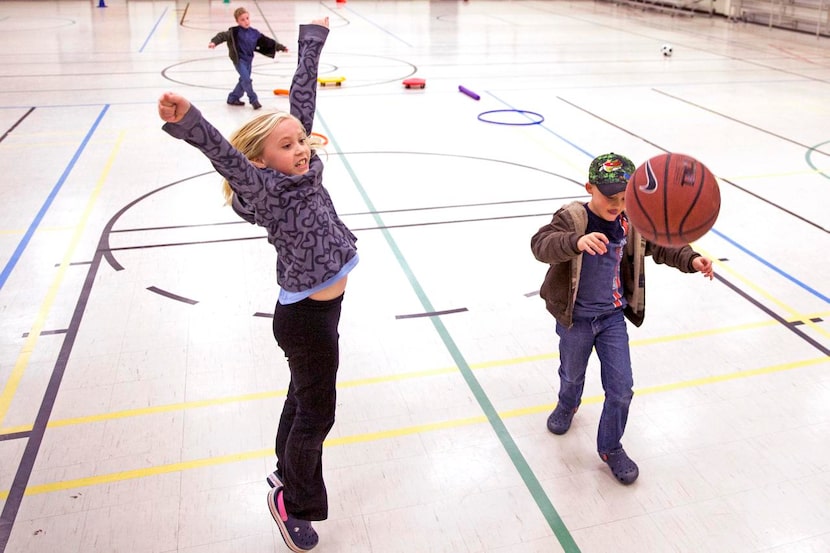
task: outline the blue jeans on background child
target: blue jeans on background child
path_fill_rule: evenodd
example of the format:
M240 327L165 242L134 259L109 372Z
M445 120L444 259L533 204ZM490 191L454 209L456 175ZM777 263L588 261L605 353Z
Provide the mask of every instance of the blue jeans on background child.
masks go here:
M587 366L591 352L595 347L601 364L601 379L605 396L597 437L597 447L600 454L615 451L622 447L620 440L625 430L631 401L633 397L633 381L630 356L629 341L624 313L621 308L599 316L587 318L574 317L572 326L569 330L557 322L556 331L559 337L560 365L559 371L560 381L559 404L569 410L577 408L581 402Z
M277 470L284 484L284 500L287 512L298 519L309 521L326 520L328 513L327 492L323 478L322 459L323 442L334 424L336 401L336 379L339 362L339 338L338 327L343 296L325 302L308 299L286 305L276 303L273 321L273 334L288 360L291 378L276 437L275 450L277 458Z
M257 93L253 90L251 77L252 71L252 60L246 60L240 59L235 65L239 78L237 84L228 97L229 102L241 100L242 94L247 94L250 103L252 104L258 100Z

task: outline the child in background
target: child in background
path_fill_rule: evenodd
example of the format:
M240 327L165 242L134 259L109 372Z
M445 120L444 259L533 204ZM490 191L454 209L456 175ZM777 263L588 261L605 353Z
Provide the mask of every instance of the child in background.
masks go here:
M252 86L252 63L255 51L274 58L276 51L288 51L285 46L262 34L256 29L251 27L250 15L246 8L240 7L234 11L234 17L237 25L215 35L209 44L209 48L213 49L219 44L227 41L229 55L239 76L237 84L228 96L227 101L228 105L241 106L245 104L241 101L242 94L247 94L250 103L255 111L262 107Z
M311 523L328 517L327 493L322 473L322 445L334 422L339 348L338 326L347 277L358 261L354 235L338 217L326 188L322 185L323 163L311 147L310 135L316 107L317 74L321 51L328 35L328 17L300 27L298 63L289 94L291 114L278 112L259 115L235 133L231 144L184 98L169 91L160 98L158 108L166 132L200 149L231 187L233 209L247 220L264 227L277 252L277 280L281 288L274 315L273 330L276 341L287 357L291 377L275 440L276 470L267 479L273 487L268 494L268 507L288 547L295 552L308 551L318 544L318 535Z
M639 468L627 455L621 444L633 395L633 382L626 317L638 327L643 323L645 304L645 256L650 254L656 263L665 264L687 273L700 272L711 280L714 274L712 263L687 245L680 248L666 248L646 241L629 223L624 211L626 184L635 167L628 158L612 153L597 156L591 163L586 188L591 197L587 203L573 202L560 208L553 216L552 221L538 230L531 240L531 248L536 259L550 265L540 291L548 311L555 317L560 355L558 404L547 420L548 431L560 435L567 432L581 401L589 357L595 347L601 364L601 379L605 395L597 436L597 447L600 458L606 463L617 480L624 484L632 484L639 476Z

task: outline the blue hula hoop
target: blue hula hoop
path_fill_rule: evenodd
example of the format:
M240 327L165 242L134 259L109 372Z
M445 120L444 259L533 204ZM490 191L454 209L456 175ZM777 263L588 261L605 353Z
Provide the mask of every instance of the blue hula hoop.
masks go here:
M500 109L498 110L492 110L483 112L478 115L478 120L488 123L512 126L523 126L541 124L545 119L541 114L531 111L515 109ZM484 116L499 113L516 113L527 116L533 116L538 119L526 122L518 122L518 123L498 121L485 118Z

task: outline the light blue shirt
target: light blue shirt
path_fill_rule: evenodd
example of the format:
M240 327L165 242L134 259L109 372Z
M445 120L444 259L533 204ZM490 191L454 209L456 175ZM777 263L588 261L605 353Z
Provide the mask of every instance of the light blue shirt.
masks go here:
M357 264L360 257L356 253L341 269L334 277L310 289L297 292L290 292L280 288L279 298L278 300L280 304L285 305L296 303L305 299L317 292L326 288L346 276Z

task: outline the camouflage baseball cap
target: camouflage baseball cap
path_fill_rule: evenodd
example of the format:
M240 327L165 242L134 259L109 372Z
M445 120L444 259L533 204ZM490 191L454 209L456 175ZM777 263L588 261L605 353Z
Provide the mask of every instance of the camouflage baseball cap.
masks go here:
M594 185L599 189L601 193L607 196L612 196L625 190L628 180L635 169L633 162L626 157L616 154L614 152L598 156L591 163L589 170L588 180L590 184Z

